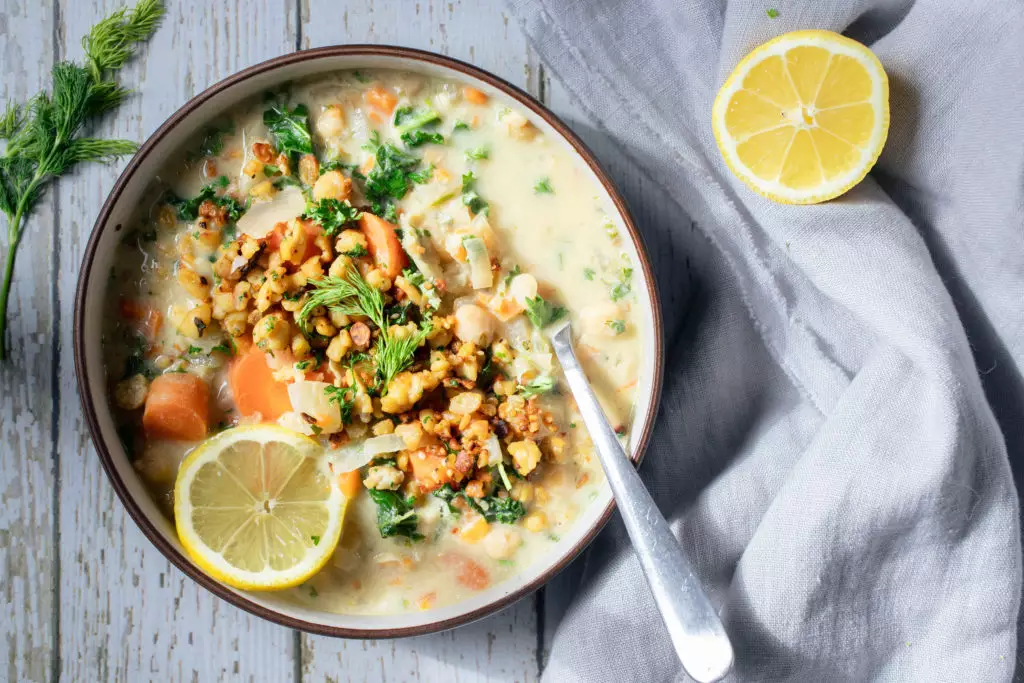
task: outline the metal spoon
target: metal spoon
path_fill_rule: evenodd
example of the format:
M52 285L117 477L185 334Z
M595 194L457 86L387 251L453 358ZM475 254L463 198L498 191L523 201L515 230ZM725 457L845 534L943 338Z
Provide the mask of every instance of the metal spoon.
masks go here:
M693 571L689 559L654 502L607 420L573 350L570 323L565 322L547 332L600 459L632 543L680 661L688 675L700 683L710 683L722 679L733 667L733 649L722 624Z

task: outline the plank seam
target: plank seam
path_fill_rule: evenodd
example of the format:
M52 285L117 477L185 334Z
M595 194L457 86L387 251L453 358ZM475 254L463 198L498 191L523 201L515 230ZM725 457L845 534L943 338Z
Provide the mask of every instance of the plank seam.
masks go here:
M60 345L61 311L59 303L59 277L54 277L51 286L51 307L53 314L51 341L51 461L53 470L52 515L53 567L51 580L52 602L52 627L53 646L51 656L51 675L53 683L59 683L61 668L60 597L61 576L60 529L60 504L61 478L59 456L59 438L61 397L59 364L60 360ZM52 261L55 268L59 267L62 242L59 229L61 216L59 196L59 183L53 182L51 189L53 232ZM61 33L60 28L61 16L59 0L52 0L53 16L52 31L53 55L52 60L54 65L59 62L61 50Z

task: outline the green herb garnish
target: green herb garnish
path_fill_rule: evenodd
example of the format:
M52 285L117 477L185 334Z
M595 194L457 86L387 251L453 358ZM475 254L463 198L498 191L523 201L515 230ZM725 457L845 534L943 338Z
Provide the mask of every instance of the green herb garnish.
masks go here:
M619 319L606 321L608 326L616 335L622 335L625 331L625 322Z
M302 217L308 220L312 220L321 226L327 236L335 236L345 225L357 220L361 214L359 210L352 206L348 200L339 200L331 198L325 198L314 204L308 205Z
M183 199L171 193L167 194L167 203L176 209L178 218L183 221L189 222L197 220L200 206L206 201L210 201L219 207L226 209L226 217L230 223L236 223L246 209L246 205L229 196L218 193L224 187L216 182L205 186L196 197L189 199Z
M482 146L473 149L465 150L465 156L467 160L474 160L489 159L490 148L486 146Z
M583 273L585 280L592 281L596 274L594 270L590 268L584 268Z
M194 345L190 345L187 350L187 355L198 355L202 353L202 348Z
M468 171L462 175L462 203L469 208L470 212L474 214L484 213L485 215L489 213L489 204L479 196L475 189L476 177L472 171Z
M519 386L519 391L523 397L528 398L544 394L550 393L555 390L556 383L553 377L546 375L539 375L527 384Z
M225 136L233 135L235 131L234 123L228 119L214 124L204 129L203 137L200 143L197 156L195 158L219 156L223 150Z
M355 390L351 387L346 387L326 386L324 392L328 397L329 402L338 405L342 423L349 424L352 418L352 412L354 408Z
M389 143L381 144L379 135L375 130L366 148L374 152L375 158L374 167L365 178L364 193L370 202L373 213L393 222L396 218L393 202L399 200L405 196L414 183L420 184L428 182L433 168L418 169L420 160L398 149Z
M461 120L456 120L454 123L452 133L463 130L470 130L471 128L469 124Z
M304 104L300 104L289 110L286 104L274 103L263 113L263 122L273 139L278 152L288 155L295 154L309 154L313 153L312 138L309 128L309 120L308 109Z
M321 537L317 535L311 535L311 542L312 540L314 546L318 546L321 539Z
M486 521L513 524L526 514L525 508L521 502L515 500L510 497L488 496L478 499L466 495L464 491L456 491L448 483L432 492L434 496L446 502L450 511L456 515L460 514L459 509L453 505L455 498L461 497L471 508L484 517Z
M536 194L552 194L554 191L550 183L550 178L544 177L536 182L533 189Z
M8 219L6 262L0 296L0 362L6 358L6 315L17 249L24 232L23 221L32 213L48 182L66 173L79 162L103 161L134 153L138 146L132 141L79 136L86 124L119 105L130 92L118 84L114 75L134 53L137 45L151 37L165 11L161 0L141 0L133 10L118 10L94 26L83 41L85 64L61 61L52 68L52 93L39 92L25 104L8 103L0 117L0 138L6 142L0 161L0 208Z
M554 306L541 297L526 298L526 314L536 328L541 329L552 323L557 321L564 317L567 313L566 309L558 306Z
M770 8L766 10L766 12L768 17L773 19L778 17L780 12L776 9L774 8Z
M504 283L507 289L510 285L512 280L517 276L523 272L520 267L517 263L506 275L504 279Z
M612 301L617 301L628 295L631 291L631 280L633 272L633 268L629 267L623 267L620 271L619 276L619 280L612 288L610 292L610 297Z
M415 499L412 495L405 499L394 491L369 489L368 494L377 506L377 526L382 538L394 536L404 536L416 541L425 538L417 531L418 517L413 506Z
M328 277L310 280L309 283L313 288L306 303L300 311L297 320L300 327L305 330L312 311L321 306L349 315L364 315L380 330L372 358L376 366L378 379L381 387L386 388L395 376L411 365L414 353L432 330L432 324L429 319L424 321L420 330L406 338L397 339L391 335L385 312L384 298L381 292L367 283L356 269L350 269L345 277Z

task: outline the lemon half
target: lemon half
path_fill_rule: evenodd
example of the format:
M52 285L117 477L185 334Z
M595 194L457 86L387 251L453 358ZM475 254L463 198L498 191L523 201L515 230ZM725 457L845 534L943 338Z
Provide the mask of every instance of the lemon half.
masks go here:
M302 435L276 426L260 425L230 429L208 440L187 457L179 470L174 493L175 521L179 538L191 558L213 578L237 588L253 590L285 589L304 582L323 567L339 543L347 500L321 463L322 446Z
M792 204L814 204L839 196L861 181L879 157L887 135L889 123L888 80L880 61L866 46L831 31L807 30L784 34L755 49L737 65L717 95L713 109L713 129L717 144L731 170L755 191L775 201Z

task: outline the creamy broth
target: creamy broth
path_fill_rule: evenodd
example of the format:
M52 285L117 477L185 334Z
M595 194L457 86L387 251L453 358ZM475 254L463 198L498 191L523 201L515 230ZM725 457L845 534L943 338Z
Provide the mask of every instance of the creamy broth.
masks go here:
M312 171L299 155L282 160L264 120L265 100L240 105L216 122L182 157L169 162L120 247L113 271L104 344L113 405L134 466L166 513L173 516L172 491L180 462L202 440L234 425L267 422L262 412L245 411L232 392L231 366L249 354L262 352L276 382L287 387L292 406L274 421L319 440L328 452L397 429L409 447L360 466L360 489L349 503L342 541L325 568L289 595L319 610L358 614L394 613L449 604L510 577L544 556L598 494L604 475L547 343L529 316L540 296L551 307L563 307L575 330L576 348L606 412L625 442L635 400L642 337L633 268L601 191L558 140L548 139L523 113L461 84L399 72L344 72L293 85L272 97L286 109L305 104L317 168ZM335 274L336 263L351 244L349 266L373 285L386 276L389 323L428 334L407 368L374 391L381 331L376 328L359 361L360 317L320 313L330 334L302 329L296 316L314 290L297 284L308 260L274 261L301 225L308 225L308 242L329 243L321 269L308 280ZM158 423L144 420L156 377L179 373L199 377L209 392L205 433L171 439ZM360 221L350 221L324 239L325 223L297 218L327 198L386 218L399 235L407 269L396 271ZM377 506L366 488L395 492L411 502L417 537L381 534ZM383 199L366 187L382 172L381 146L400 151L414 176L406 192ZM315 382L343 389L348 412L324 418L300 406L299 389ZM288 284L261 310L253 271L271 278L277 263ZM427 378L446 363L454 366L418 399L397 389L404 375ZM437 444L446 473L424 477L410 460ZM454 397L466 392L483 401L466 419L454 412ZM489 501L509 505L511 516L485 521ZM492 436L500 442L500 474L484 445ZM289 332L283 342L263 322L272 314ZM519 426L518 407L540 420L540 430ZM461 452L472 452L476 464L462 473ZM350 340L341 357L332 345L336 336ZM262 250L250 259L244 251L248 239ZM224 292L248 302L237 312ZM335 178L346 187L334 195L327 181ZM410 128L424 111L434 120ZM442 421L452 436L431 432ZM186 201L204 195L208 203Z

